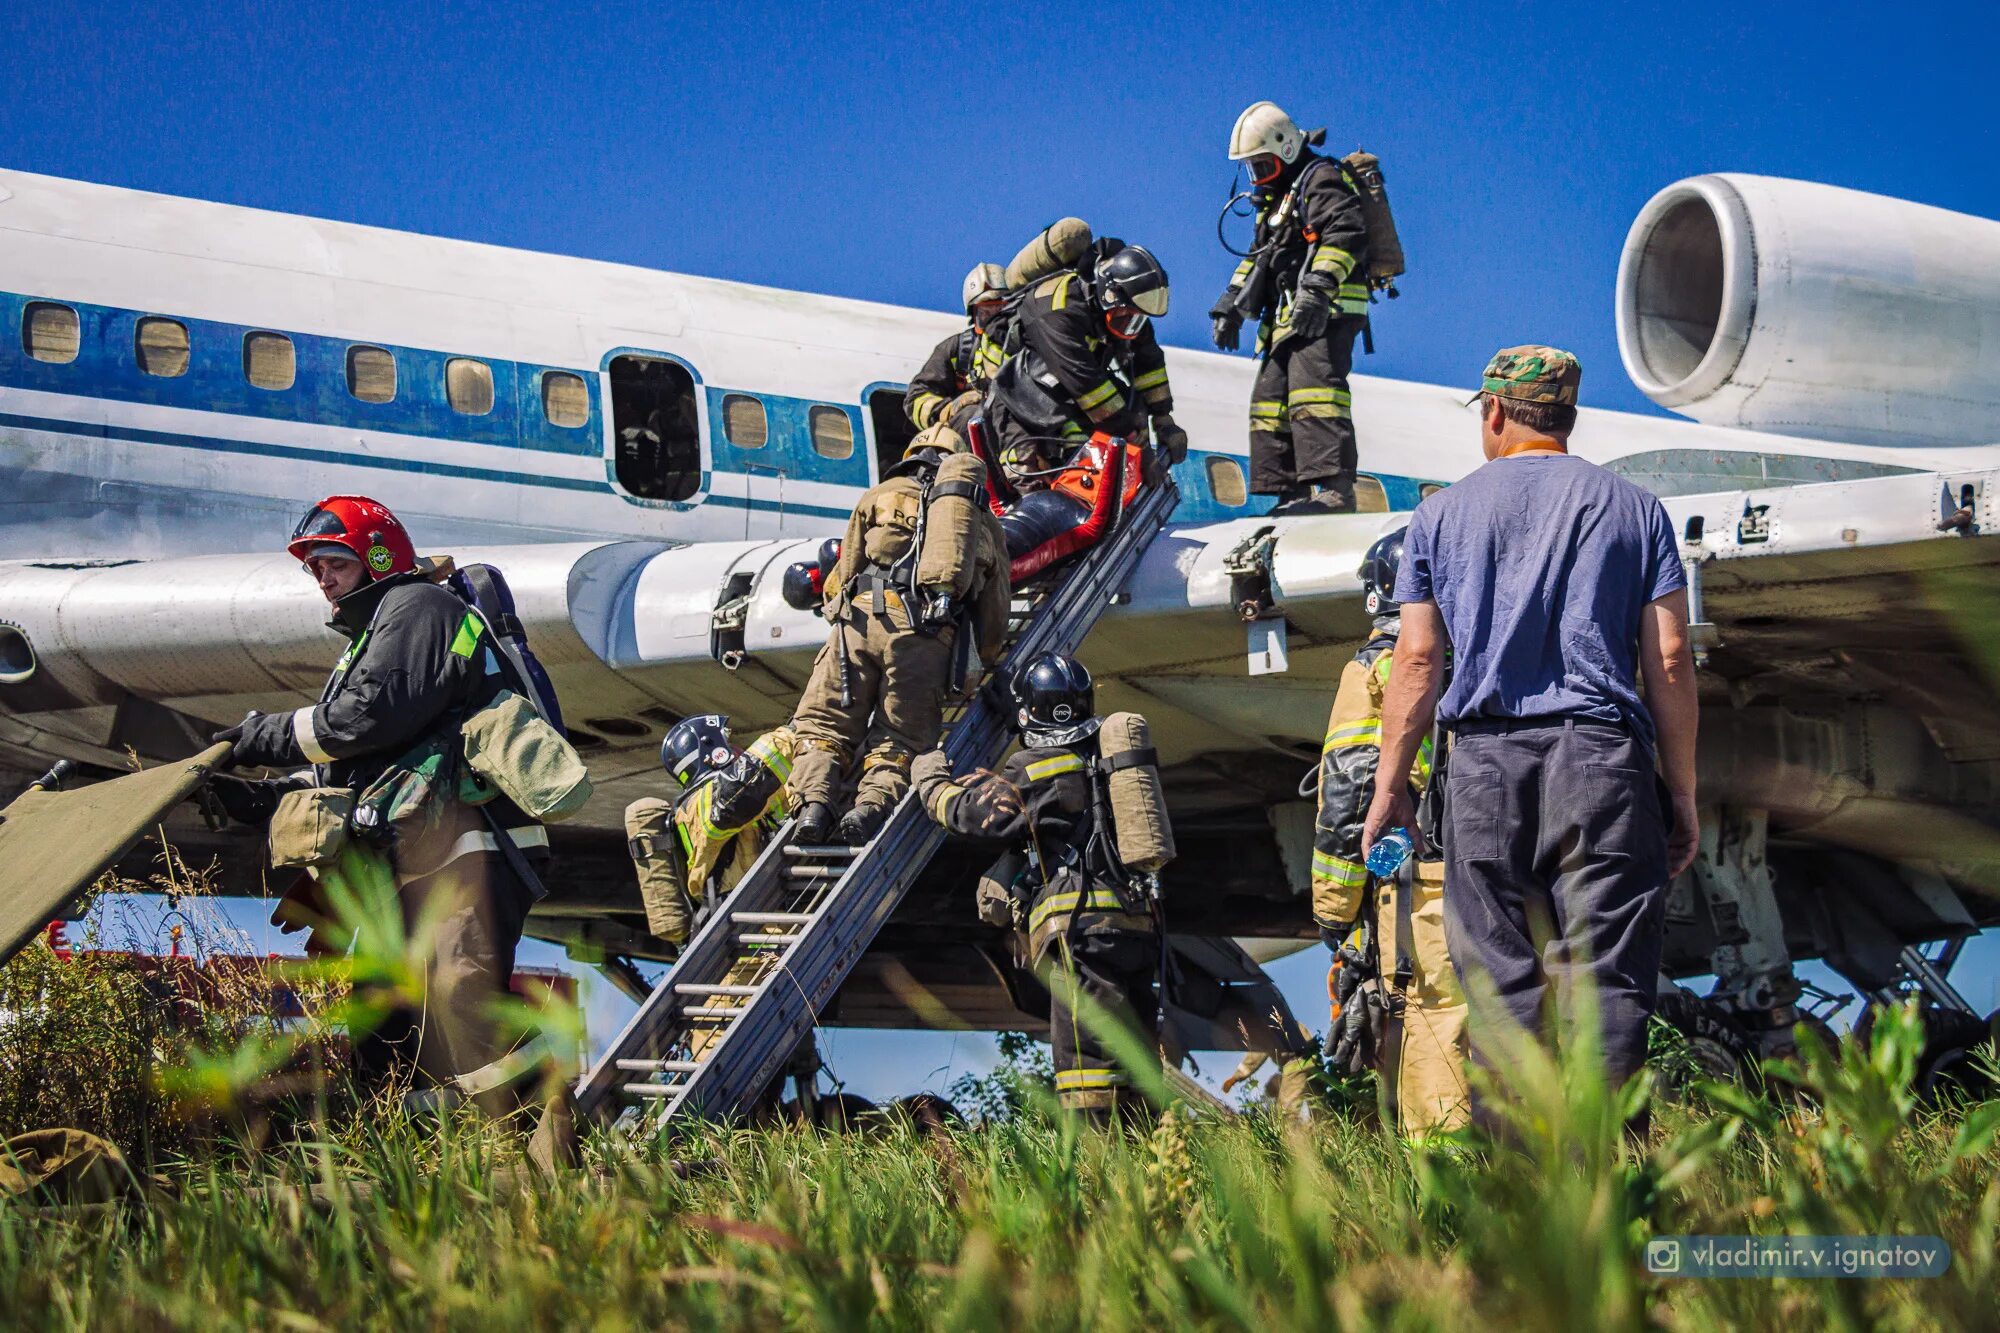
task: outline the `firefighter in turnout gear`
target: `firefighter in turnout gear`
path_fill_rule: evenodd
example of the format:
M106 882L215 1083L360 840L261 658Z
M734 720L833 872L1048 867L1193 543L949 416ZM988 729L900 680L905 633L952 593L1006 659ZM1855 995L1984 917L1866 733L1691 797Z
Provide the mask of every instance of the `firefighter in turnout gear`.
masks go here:
M676 946L687 942L697 908L732 891L791 812L786 789L798 743L790 727L778 727L739 750L730 743L728 717L712 714L683 720L670 730L661 749L662 764L680 787L676 798L641 797L626 808L627 845L636 865L650 933Z
M1100 720L1094 715L1092 678L1076 660L1051 652L1024 666L1011 686L1022 745L996 774L985 770L955 778L942 750L921 756L913 776L926 813L954 834L1007 848L982 890L981 918L1015 928L1016 953L1046 981L1051 997L1050 1032L1056 1090L1063 1106L1106 1121L1142 1110L1126 1072L1078 1014L1074 996L1079 992L1142 1038L1147 1050L1157 1052L1158 999L1155 990L1161 947L1150 890L1121 863L1099 756Z
M962 299L968 320L967 326L941 341L911 381L904 399L906 415L920 431L943 419L963 436L963 424L979 407L985 392L1005 360L1003 320L1008 292L1004 268L994 263L979 263L965 277Z
M388 509L365 497L333 496L310 508L288 545L332 606L331 626L349 641L317 703L288 713L253 714L215 738L235 741L232 764L290 769L312 764L308 772L266 782L220 779L213 790L232 818L269 823L284 791L344 787L364 798L428 752L455 775L461 722L508 690L524 698L530 693L481 615L419 570L411 540ZM388 851L406 931L435 920L436 939L423 971L423 994L357 1050L358 1058L398 1059L411 1044L421 1078L501 1116L538 1104L542 1114L530 1150L544 1167L574 1162L577 1152L567 1085L541 1037L516 1042L503 1028L495 1003L508 996L517 948L530 907L543 890L535 866L546 862L547 832L502 794L475 808L456 797L461 784L452 780L424 820L398 827ZM273 919L298 922L316 909L305 892L294 891Z
M1166 272L1147 250L1110 239L1097 241L1076 266L1040 280L1021 297L1012 320L1020 347L997 375L987 398L987 415L1002 469L1018 490L1033 490L1038 476L1061 462L1065 441L1080 443L1096 431L1134 439L1148 431L1171 463L1185 457L1188 435L1172 420L1173 398L1164 356L1150 323L1168 309L1169 289Z
M790 725L798 740L789 793L800 822L795 840L809 846L835 838L855 844L869 841L908 788L910 760L937 744L947 692L972 686L1002 653L1009 594L1005 538L985 501L985 468L942 421L920 434L888 477L863 495L849 521L833 573L826 581L823 614L832 628ZM835 824L849 769L857 763L851 807Z
M1250 491L1281 498L1275 514L1321 514L1353 511L1357 453L1349 384L1355 338L1365 330L1369 305L1368 236L1359 189L1342 162L1314 153L1292 118L1267 101L1245 109L1232 131L1229 156L1249 169L1257 218L1254 244L1211 311L1213 342L1222 351L1236 350L1245 317L1259 319L1260 368L1252 390Z
M1378 1072L1386 1116L1412 1136L1457 1128L1468 1121L1466 1000L1446 948L1442 904L1444 862L1410 860L1391 880L1373 881L1362 859L1362 828L1373 793L1380 742L1382 700L1390 677L1400 625L1399 607L1390 599L1405 533L1400 528L1373 544L1360 571L1373 621L1370 637L1343 673L1332 710L1318 776L1319 802L1312 867L1312 914L1334 956L1328 986L1336 1008L1326 1043L1336 1062L1372 1063ZM1432 779L1432 747L1426 741L1411 773L1412 786L1421 791Z

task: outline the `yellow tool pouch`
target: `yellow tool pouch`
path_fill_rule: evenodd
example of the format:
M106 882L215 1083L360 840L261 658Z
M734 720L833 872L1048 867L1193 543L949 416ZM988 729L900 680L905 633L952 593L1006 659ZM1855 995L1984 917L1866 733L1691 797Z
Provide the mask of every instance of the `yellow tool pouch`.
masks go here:
M461 729L466 763L530 817L543 822L558 822L577 813L590 798L592 787L586 766L574 748L519 695L503 690L493 702L468 718Z
M629 852L635 867L650 933L675 945L686 941L689 935L694 908L686 887L686 874L674 820L674 802L650 797L633 801L624 812Z
M269 825L270 864L275 868L310 868L332 864L348 842L355 794L348 788L315 787L288 791L280 799Z

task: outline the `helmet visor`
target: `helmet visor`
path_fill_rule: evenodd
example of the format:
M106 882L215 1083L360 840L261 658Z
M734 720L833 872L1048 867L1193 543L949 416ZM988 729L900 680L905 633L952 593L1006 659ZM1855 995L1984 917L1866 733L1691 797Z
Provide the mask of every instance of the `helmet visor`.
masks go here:
M336 514L320 506L315 506L302 517L292 533L291 541L296 542L310 538L339 538L347 535L344 521Z
M1168 286L1163 285L1135 294L1131 299L1133 305L1148 315L1154 317L1161 317L1167 313L1169 301L1169 291Z
M1246 165L1253 183L1259 185L1267 184L1275 180L1283 170L1284 163L1282 158L1274 153L1259 153L1249 158Z

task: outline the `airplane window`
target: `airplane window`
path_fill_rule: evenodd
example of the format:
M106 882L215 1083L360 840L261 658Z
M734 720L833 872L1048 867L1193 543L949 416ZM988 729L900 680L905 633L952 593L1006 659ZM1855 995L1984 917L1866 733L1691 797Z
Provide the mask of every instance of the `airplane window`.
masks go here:
M1427 482L1419 486L1420 499L1426 499L1444 489L1445 485L1441 483Z
M468 415L484 415L491 412L494 404L494 386L491 368L484 362L469 358L449 358L445 366L445 386L448 403L455 412Z
M1376 477L1362 474L1357 476L1355 483L1356 513L1386 513L1391 510L1383 483Z
M640 499L683 501L692 497L700 486L701 456L696 384L686 368L671 360L633 355L614 356L608 368L615 443L614 472L620 488Z
M145 373L159 377L179 377L187 372L190 355L189 336L185 325L171 319L145 316L136 323L135 348L138 364Z
M245 335L243 346L244 374L253 386L268 390L288 390L295 384L296 372L295 349L291 339L285 335L264 331L253 331Z
M846 411L830 406L814 406L809 411L808 418L811 438L816 454L831 459L845 459L852 456L854 449L852 422Z
M36 301L28 303L24 308L21 333L23 349L32 359L55 364L66 364L77 359L80 343L79 317L74 309L60 304Z
M585 382L581 377L567 372L549 371L542 375L542 396L544 415L551 424L565 428L574 428L584 426L589 418L589 397Z
M761 399L748 395L730 394L725 396L722 403L725 438L735 447L748 450L765 447L768 437L768 425L766 412Z
M877 387L868 394L868 405L878 463L877 476L882 475L899 460L917 432L904 409L904 388L900 386Z
M1219 504L1232 507L1243 506L1247 501L1247 490L1245 476L1241 466L1234 458L1211 456L1206 460L1205 471L1210 491Z
M351 395L362 402L387 403L395 399L397 388L397 369L393 354L383 348L367 345L350 345L346 357L346 380Z

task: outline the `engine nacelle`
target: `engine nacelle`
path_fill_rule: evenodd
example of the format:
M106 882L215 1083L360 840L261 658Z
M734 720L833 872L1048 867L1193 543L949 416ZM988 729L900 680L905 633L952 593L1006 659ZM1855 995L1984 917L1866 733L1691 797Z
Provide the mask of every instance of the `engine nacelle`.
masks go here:
M1655 402L1705 423L1861 443L1897 445L1971 445L2000 441L2000 222L1829 185L1729 173L1688 178L1661 191L1644 206L1626 239L1617 282L1617 326L1622 359L1633 380Z

